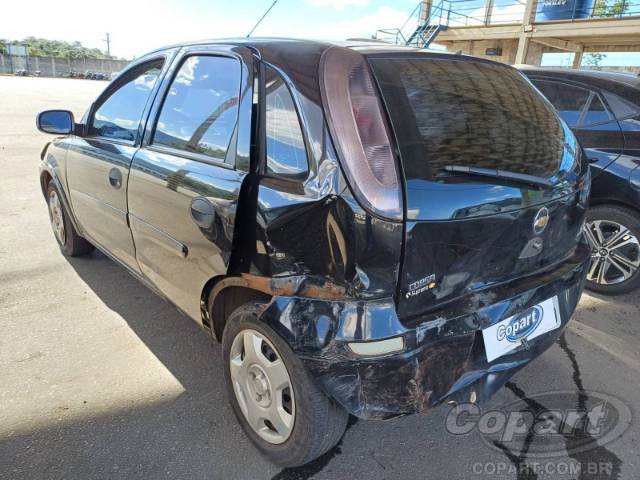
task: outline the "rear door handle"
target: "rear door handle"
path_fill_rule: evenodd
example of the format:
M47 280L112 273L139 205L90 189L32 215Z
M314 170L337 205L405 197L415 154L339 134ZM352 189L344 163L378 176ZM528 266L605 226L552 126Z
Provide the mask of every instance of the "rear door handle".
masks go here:
M116 189L120 189L122 185L122 174L120 170L118 168L114 167L109 172L108 176L110 185Z
M199 197L192 200L191 205L191 216L195 223L200 227L206 229L210 228L213 224L216 213L213 205L207 198Z

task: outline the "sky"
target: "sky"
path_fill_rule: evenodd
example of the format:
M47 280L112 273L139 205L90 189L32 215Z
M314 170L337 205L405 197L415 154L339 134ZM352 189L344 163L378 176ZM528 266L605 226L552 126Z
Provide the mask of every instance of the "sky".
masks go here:
M640 52L606 52L599 65L603 67L614 66L636 66L640 65ZM569 67L572 65L574 53L544 53L542 59L541 66L546 67L553 67L557 66L564 67ZM584 53L582 61L583 65L588 65L585 61L589 55Z
M183 41L246 35L274 0L111 0L104 2L85 0L23 0L6 2L1 9L3 20L0 24L0 38L15 40L30 36L69 41L79 41L85 46L106 50L105 33L110 32L112 55L129 59L143 54L158 47ZM377 29L400 27L418 4L417 0L280 0L252 36L274 36L337 40L356 37L370 37Z
M98 48L106 52L106 31L111 35L111 55L131 59L159 47L184 41L239 36L245 36L274 0L110 0L106 3L87 0L22 0L8 2L1 8L0 38L15 40L30 36L69 41L80 41L84 46ZM418 0L278 0L277 4L252 35L335 40L344 40L348 38L369 38L379 29L401 27L418 4ZM478 24L483 21L485 0L456 0L453 9L460 14L451 16L451 26ZM492 20L494 23L520 21L524 11L523 0L494 0ZM603 66L639 65L640 53L623 54L608 54L602 61ZM542 65L563 65L571 61L571 54L545 54Z

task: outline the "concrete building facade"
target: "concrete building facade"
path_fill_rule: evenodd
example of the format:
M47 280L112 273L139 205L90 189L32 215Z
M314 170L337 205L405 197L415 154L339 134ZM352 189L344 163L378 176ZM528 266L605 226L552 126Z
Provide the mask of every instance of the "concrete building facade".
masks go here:
M451 50L500 61L511 64L525 64L540 66L543 53L562 52L573 52L573 68L580 67L583 55L589 52L640 52L640 0L517 0L513 2L519 18L500 16L494 13L497 0L485 0L484 8L474 10L474 17L458 11L464 8L464 2L448 2L448 7L436 18L430 18L428 22L445 24L447 28L440 32L434 42ZM424 2L426 8L433 12L430 2ZM553 8L559 9L560 13L553 14ZM522 6L522 11L518 11L518 5Z

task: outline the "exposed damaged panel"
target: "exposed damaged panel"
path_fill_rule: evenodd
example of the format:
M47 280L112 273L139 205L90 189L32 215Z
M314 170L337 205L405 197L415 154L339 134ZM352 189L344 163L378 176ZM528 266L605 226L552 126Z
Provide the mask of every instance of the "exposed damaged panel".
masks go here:
M407 329L398 319L391 299L376 302L354 301L327 301L297 297L275 297L260 317L285 338L326 392L353 414L363 418L383 418L414 413L427 413L444 400L467 401L472 397L480 402L486 401L515 372L549 347L558 338L574 310L581 293L586 266L585 262L572 262L562 273L541 284L542 274L538 279L539 287L458 316L423 317L413 329ZM561 291L559 298L561 327L534 340L493 362L487 362L481 332L481 327L501 321L513 311L537 304ZM348 346L350 342L373 341L402 335L405 347L402 352L377 358L357 356Z
M399 274L403 224L379 219L366 212L353 197L340 168L326 125L322 109L309 98L297 91L301 118L306 126L309 173L305 180L270 176L261 177L257 189L255 248L250 272L261 276L278 277L311 275L326 278L327 282L343 287L346 297L363 298L379 298L395 294Z
M555 265L571 256L581 232L585 209L577 206L577 196L572 195L565 201L558 201L545 207L535 206L524 209L516 214L500 214L481 219L435 222L410 222L407 227L407 238L399 304L400 316L410 317L452 300L489 289L493 285L519 280L526 275ZM547 210L549 219L545 229L537 235L533 232L535 219L538 212Z

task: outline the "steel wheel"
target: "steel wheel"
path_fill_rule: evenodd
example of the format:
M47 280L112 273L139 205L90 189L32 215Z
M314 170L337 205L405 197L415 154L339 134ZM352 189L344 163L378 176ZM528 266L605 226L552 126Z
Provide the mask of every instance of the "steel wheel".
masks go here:
M58 193L54 190L49 191L49 203L48 201L50 218L53 231L56 238L61 245L65 245L66 237L64 222L63 210Z
M233 341L229 357L231 378L235 395L241 410L251 428L263 439L272 444L281 444L288 439L293 429L295 418L295 405L293 388L288 371L280 355L270 341L256 330L247 329L239 332Z
M585 225L585 233L591 248L591 254L592 262L586 280L602 285L609 285L621 283L631 278L640 267L640 243L638 238L625 226L614 221L606 220L595 220Z

